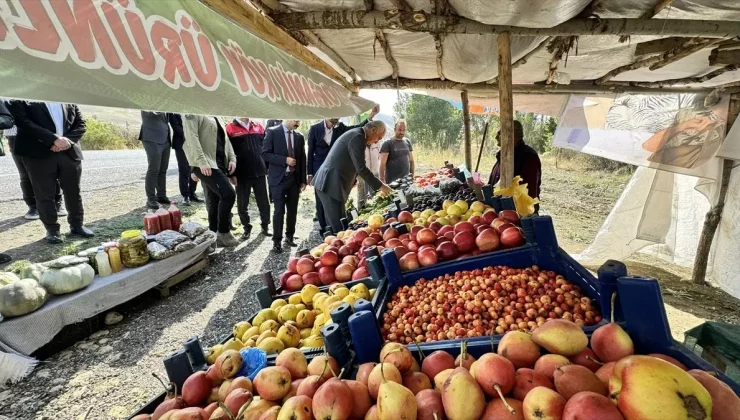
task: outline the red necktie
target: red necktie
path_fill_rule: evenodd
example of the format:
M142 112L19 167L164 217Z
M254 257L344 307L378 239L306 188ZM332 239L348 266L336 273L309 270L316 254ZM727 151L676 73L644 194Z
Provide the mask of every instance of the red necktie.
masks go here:
M292 130L288 130L288 155L290 158L294 158L294 152L292 134ZM288 166L288 172L293 172L296 168L293 166Z

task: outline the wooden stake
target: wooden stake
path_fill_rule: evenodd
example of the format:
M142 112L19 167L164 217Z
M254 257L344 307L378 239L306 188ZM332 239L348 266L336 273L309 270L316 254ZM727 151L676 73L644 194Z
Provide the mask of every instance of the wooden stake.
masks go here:
M461 95L464 130L464 144L465 164L468 170L472 170L472 151L470 125L470 116L469 105L468 92L464 90Z
M510 37L510 33L503 33L498 35L498 80L500 112L501 132L500 171L500 185L503 189L509 187L512 183L514 175L514 127L513 123L514 119L512 85L511 52Z
M433 34L437 54L436 55L436 62L438 75L440 79L444 81L445 77L443 71L442 63L443 55L443 35L439 34Z
M717 229L721 219L733 166L733 160L724 159L719 194L717 202L706 215L705 220L696 253L695 261L692 273L692 281L696 284L706 284L706 271L712 243ZM733 94L731 97L728 115L727 128L728 132L737 119L740 112L740 94Z

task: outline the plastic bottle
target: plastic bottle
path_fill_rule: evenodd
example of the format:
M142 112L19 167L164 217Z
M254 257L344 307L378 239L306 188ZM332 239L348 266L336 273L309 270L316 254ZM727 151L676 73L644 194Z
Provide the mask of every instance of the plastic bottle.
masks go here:
M113 273L116 273L122 271L123 267L119 248L115 245L108 248L108 255L111 269Z
M160 205L158 210L154 213L158 216L161 231L172 230L172 226L171 219L169 212Z
M169 215L170 214L172 230L180 232L178 231L182 223L182 213L180 209L176 207L174 202L171 202L168 211Z
M98 268L98 274L102 277L112 274L112 270L111 268L108 254L105 251L103 247L98 247L96 256L96 260Z
M161 226L159 221L159 217L153 212L150 209L144 217L144 224L147 235L154 235L158 234L161 230Z

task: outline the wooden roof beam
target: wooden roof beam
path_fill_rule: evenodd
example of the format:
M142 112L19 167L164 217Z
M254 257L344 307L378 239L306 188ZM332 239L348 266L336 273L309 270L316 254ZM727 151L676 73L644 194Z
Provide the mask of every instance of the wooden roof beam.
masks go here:
M673 2L673 0L659 0L657 4L653 8L642 15L639 19L651 19L659 13ZM629 39L630 35L631 34L627 34L620 37L619 41L623 43Z
M443 72L443 65L442 67L443 59L443 39L444 35L438 34L433 34L434 39L435 43L436 55L436 62L438 75L441 80L445 80L446 79Z
M396 9L400 11L408 12L413 10L411 6L404 0L391 0L391 1Z
M689 92L710 92L712 88L669 87L659 88L650 88L635 86L623 83L618 83L595 85L588 83L575 83L570 85L516 84L512 85L512 92L516 94L584 94L619 93L631 92L636 93L666 93ZM375 81L362 81L357 85L362 89L406 89L429 90L450 90L467 91L478 96L484 95L494 97L498 95L498 84L476 83L472 84L460 83L448 80L442 81L437 79L431 80L403 79L388 79Z
M290 54L305 64L332 79L350 91L357 92L357 88L346 80L347 79L327 63L312 53L299 42L256 9L242 0L200 0L205 4L223 16L227 17L237 24L247 29L258 37Z
M734 65L729 65L706 74L702 76L691 77L679 79L673 79L654 82L629 82L630 86L650 88L661 88L667 86L673 86L704 83L705 82L715 78L727 72L738 70L738 66Z
M711 52L709 59L709 64L713 66L716 65L740 65L740 49L716 49Z
M290 30L339 29L354 29L358 28L379 29L400 29L415 32L485 34L508 32L514 35L539 36L615 35L650 35L724 38L740 36L740 25L730 21L674 20L616 19L572 19L561 24L550 28L533 28L486 24L455 15L433 15L422 11L389 13L378 11L323 11L319 12L285 13L274 15L276 23Z
M695 39L686 43L684 48L679 48L681 51L664 56L662 60L649 66L650 71L657 70L677 61L708 47L715 45L722 41L722 39ZM671 51L677 51L675 49Z
M310 31L301 31L301 35L305 36L308 41L325 54L339 66L344 71L348 74L353 81L357 81L358 78L354 69L350 66L330 47L321 40L319 36Z
M380 44L384 52L386 59L392 68L392 78L397 80L399 71L397 63L395 59L393 58L390 46L382 30L380 29L375 29L376 39Z

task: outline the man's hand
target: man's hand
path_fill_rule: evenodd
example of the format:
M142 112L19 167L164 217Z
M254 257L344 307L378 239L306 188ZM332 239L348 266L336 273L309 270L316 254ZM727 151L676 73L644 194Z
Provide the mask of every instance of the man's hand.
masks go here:
M313 175L308 175L307 177L307 181L308 185L313 185Z
M209 166L205 165L199 167L200 171L203 176L211 176L212 172L211 168Z
M52 148L53 151L64 151L70 148L71 147L71 143L68 138L62 137L58 137L54 142ZM58 150L54 150L55 147Z
M376 104L372 109L371 111L368 119L371 120L379 113L380 109L379 104Z
M236 162L229 162L228 169L228 173L229 175L233 174L236 168ZM236 185L235 183L234 185Z
M237 178L233 176L231 177L229 177L229 179L232 185L236 186L238 185Z
M291 166L295 166L297 162L296 161L295 159L290 157L286 157L286 161L287 165Z
M199 180L199 179L195 173L191 173L191 178L194 182L198 182Z
M380 187L381 196L385 196L384 197L392 193L392 190L388 185L384 184Z
M300 190L301 192L305 191L306 185L305 183L304 183L300 185Z

